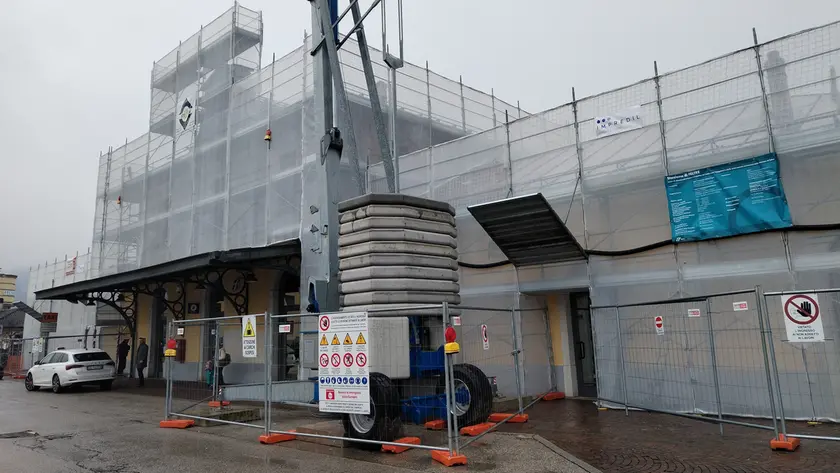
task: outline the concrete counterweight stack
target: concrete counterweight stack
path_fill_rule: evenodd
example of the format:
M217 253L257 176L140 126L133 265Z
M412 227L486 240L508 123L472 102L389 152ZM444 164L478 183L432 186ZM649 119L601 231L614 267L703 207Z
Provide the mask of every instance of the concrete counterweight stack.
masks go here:
M368 194L339 203L340 222L339 253L340 285L340 304L343 311L363 310L421 304L439 304L445 301L451 304L459 304L457 234L454 208L448 204L427 199L397 194Z

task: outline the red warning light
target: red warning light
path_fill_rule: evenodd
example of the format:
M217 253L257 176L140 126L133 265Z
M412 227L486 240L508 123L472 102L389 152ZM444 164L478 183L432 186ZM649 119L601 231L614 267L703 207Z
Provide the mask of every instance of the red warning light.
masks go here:
M169 339L166 344L166 348L169 349L176 349L176 340L172 339Z
M457 334L456 333L455 329L452 327L447 327L445 331L445 337L446 343L452 343L456 341Z

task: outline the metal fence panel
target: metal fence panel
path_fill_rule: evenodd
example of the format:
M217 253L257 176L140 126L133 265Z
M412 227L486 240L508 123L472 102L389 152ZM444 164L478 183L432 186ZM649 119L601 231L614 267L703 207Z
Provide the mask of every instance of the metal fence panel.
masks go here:
M825 342L794 342L788 339L782 301L785 296L774 294L765 296L776 355L781 396L787 419L840 422L840 348L837 343L840 336L840 325L837 320L840 313L840 290L819 291L815 297L819 305L819 317L822 321ZM809 294L814 290L803 289L800 293Z

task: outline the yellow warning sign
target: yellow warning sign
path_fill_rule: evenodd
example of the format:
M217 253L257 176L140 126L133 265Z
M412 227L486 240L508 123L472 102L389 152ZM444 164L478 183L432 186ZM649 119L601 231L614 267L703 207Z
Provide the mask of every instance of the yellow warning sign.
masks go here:
M244 331L243 333L243 337L255 337L256 335L252 324L250 320L248 320Z
M331 345L340 345L340 342L337 336L338 335L334 335L332 340Z
M360 332L355 343L361 345L366 344L366 341L362 333Z
M321 346L325 346L329 344L328 343L327 339L325 335L322 335L322 337L320 343Z
M343 344L346 345L352 345L353 343L352 339L349 334L348 332L345 336Z
M175 357L176 355L176 350L174 349L166 349L164 355L166 357Z

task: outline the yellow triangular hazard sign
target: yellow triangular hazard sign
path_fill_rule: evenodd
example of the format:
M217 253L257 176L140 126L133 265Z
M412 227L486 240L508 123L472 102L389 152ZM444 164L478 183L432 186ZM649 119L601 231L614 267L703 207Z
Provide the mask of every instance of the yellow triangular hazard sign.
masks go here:
M346 345L352 345L353 343L352 339L349 335L349 333L348 332L345 336L343 344Z
M329 344L328 343L327 339L325 335L322 335L322 337L320 343L321 346L325 346Z
M356 343L356 344L363 345L361 344L366 344L366 341L362 333L360 332L357 338Z
M337 336L338 335L334 335L332 340L331 345L340 345L340 342Z
M250 320L248 320L243 334L243 337L255 337L256 335L253 327Z

